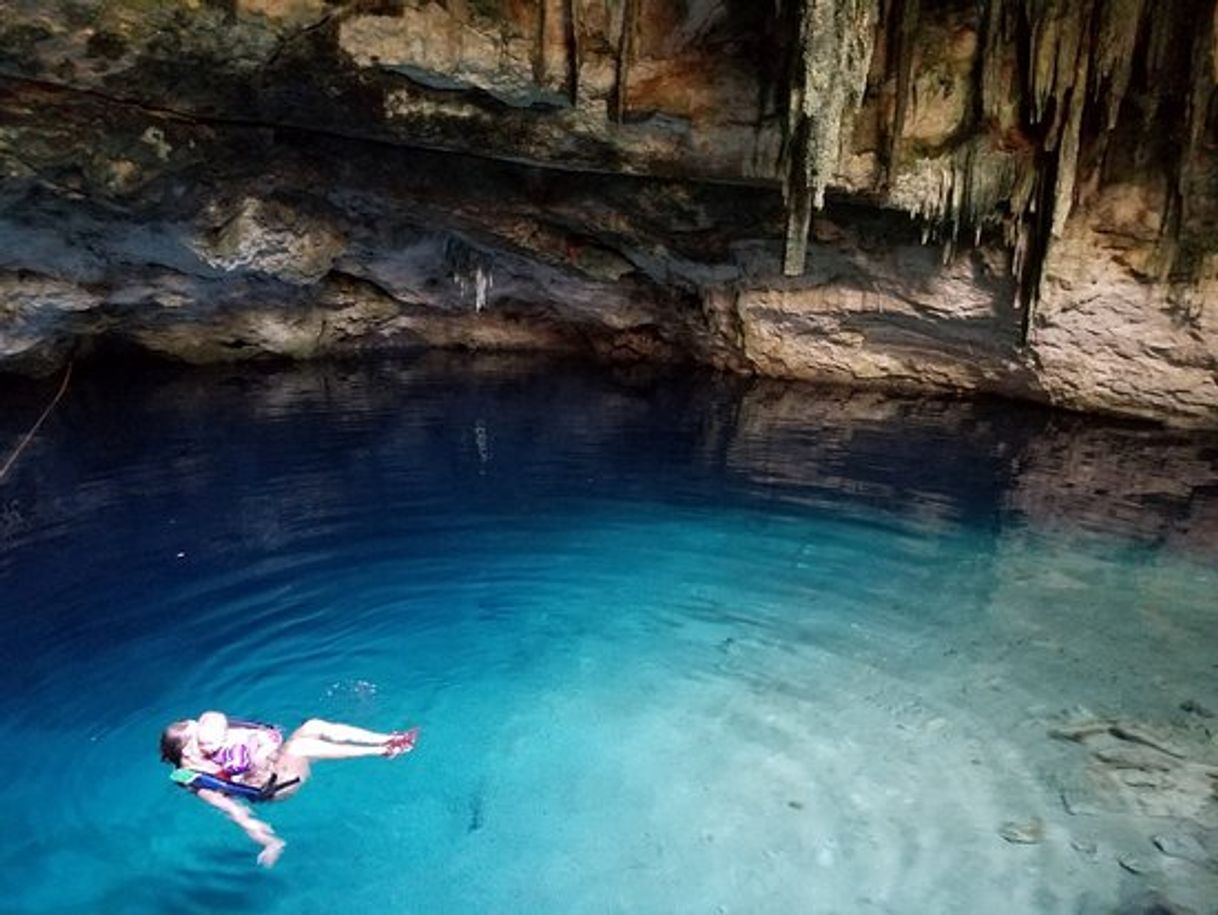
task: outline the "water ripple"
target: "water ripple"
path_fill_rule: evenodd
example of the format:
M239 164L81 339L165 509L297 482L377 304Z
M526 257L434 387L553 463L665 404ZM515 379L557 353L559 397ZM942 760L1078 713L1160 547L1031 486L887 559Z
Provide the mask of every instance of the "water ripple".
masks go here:
M0 802L11 825L0 863L17 911L384 911L713 911L1114 911L1129 890L1116 861L1147 842L1141 822L1116 814L1083 824L1060 806L1059 781L1080 776L1086 759L1045 735L1047 718L1073 706L1152 721L1177 713L1183 699L1218 709L1212 676L1217 578L1201 534L1214 512L1208 444L1173 438L1156 457L1168 482L1134 472L1145 432L1045 420L979 422L983 406L795 395L721 380L631 379L474 364L312 368L275 375L185 372L139 386L87 381L0 501ZM263 810L290 843L279 870L259 874L241 834L169 784L155 748L163 724L213 706L291 727L314 715L385 729L423 723L421 747L406 760L322 764L301 798ZM1193 907L1218 890L1200 869L1186 878L1152 860L1147 876ZM1090 490L1055 480L1077 436L1088 440ZM1042 842L1015 848L998 835L1005 822L1042 822ZM1079 508L1078 518L1054 512L1058 497Z

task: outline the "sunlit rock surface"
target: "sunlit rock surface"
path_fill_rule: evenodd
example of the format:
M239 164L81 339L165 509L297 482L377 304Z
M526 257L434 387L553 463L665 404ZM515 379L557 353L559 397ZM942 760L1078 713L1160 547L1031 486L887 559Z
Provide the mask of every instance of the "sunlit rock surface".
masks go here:
M44 374L99 340L116 340L194 362L275 354L301 358L367 347L444 346L563 349L614 359L690 360L742 372L867 385L991 391L1079 408L1198 425L1218 425L1218 104L1214 0L1156 6L1133 0L1042 7L1023 0L933 5L910 0L797 0L779 5L691 0L360 0L244 0L209 2L0 0L0 368Z

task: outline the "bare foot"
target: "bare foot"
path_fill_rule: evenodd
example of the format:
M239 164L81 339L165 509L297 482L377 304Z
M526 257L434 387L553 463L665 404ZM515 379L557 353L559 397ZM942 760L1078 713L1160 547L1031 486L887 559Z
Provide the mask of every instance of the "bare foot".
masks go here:
M420 728L416 726L404 732L394 732L391 737L384 745L384 755L388 758L393 758L399 755L412 751L416 744Z

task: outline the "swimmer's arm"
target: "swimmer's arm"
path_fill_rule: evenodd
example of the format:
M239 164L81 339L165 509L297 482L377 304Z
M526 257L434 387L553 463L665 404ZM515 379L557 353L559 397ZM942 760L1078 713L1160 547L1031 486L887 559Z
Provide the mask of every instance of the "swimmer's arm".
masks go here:
M275 835L270 825L258 819L243 805L222 793L208 789L202 789L195 792L199 798L222 811L234 822L241 827L252 840L263 846L263 850L258 856L258 864L271 868L281 853L285 843Z

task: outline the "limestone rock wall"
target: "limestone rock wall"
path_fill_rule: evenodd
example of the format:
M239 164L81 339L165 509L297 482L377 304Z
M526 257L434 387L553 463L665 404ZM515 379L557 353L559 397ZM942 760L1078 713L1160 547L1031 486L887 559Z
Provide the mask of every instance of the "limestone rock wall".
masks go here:
M1139 0L985 0L386 0L0 0L0 369L48 372L81 347L118 342L197 362L275 354L302 357L374 345L565 349L613 359L695 360L742 372L883 386L987 390L1084 409L1218 426L1218 0L1156 5Z

